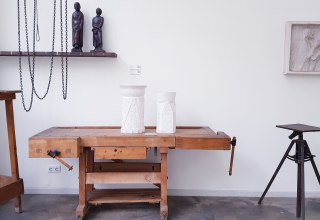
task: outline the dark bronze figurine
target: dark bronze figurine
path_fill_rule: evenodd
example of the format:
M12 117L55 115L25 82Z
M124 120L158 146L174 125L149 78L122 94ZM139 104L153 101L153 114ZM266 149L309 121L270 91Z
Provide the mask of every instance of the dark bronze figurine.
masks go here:
M74 52L82 52L83 42L83 28L84 16L82 12L80 10L81 7L79 2L75 2L74 5L75 12L72 15L72 39L73 47L71 51Z
M104 23L104 19L105 18L101 17L102 11L100 8L97 8L96 11L96 16L92 19L92 23L93 41L93 46L96 48L93 50L90 51L92 52L105 52L102 48L102 27Z

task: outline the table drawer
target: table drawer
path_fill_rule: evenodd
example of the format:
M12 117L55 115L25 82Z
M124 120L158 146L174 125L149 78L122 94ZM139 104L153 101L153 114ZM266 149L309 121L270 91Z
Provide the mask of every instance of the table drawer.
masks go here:
M48 150L56 150L60 152L61 153L58 157L65 158L75 158L79 157L80 152L79 141L78 139L48 139L44 140L42 139L36 140L38 139L30 139L29 142L29 157L32 158L46 158L50 157L47 154Z
M146 159L147 155L147 148L145 147L96 147L92 149L94 149L95 159Z

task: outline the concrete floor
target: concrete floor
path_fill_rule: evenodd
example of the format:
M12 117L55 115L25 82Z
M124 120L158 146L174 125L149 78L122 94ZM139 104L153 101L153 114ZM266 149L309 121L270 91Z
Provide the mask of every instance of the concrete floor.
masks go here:
M297 219L295 216L295 198L265 198L264 202L262 206L257 205L258 198L242 198L220 197L169 197L169 219L174 220L288 220ZM72 220L76 219L75 212L78 200L76 195L24 195L22 199L23 205L23 213L19 214L15 214L12 202L9 202L0 206L0 220ZM91 207L85 219L92 220L159 220L159 204L114 204L112 205L104 205ZM320 220L320 198L316 199L306 199L306 220Z

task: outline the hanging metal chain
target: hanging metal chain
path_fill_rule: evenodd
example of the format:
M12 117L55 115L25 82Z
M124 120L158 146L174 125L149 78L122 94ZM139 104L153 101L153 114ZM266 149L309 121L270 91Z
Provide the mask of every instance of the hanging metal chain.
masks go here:
M40 39L39 24L39 22L38 15L39 17L38 9L38 5L36 5L36 15L35 13L36 17L36 41L38 41L39 43Z
M49 90L51 86L52 77L53 71L54 55L55 41L55 36L56 18L56 0L54 0L53 17L53 27L52 34L53 32L52 39L52 47L51 51L52 55L51 56L50 65L49 78L47 86L45 93L42 97L40 97L36 90L35 85L34 86L34 92L36 95L38 99L43 100L48 94ZM33 78L35 78L35 74L34 73Z
M26 112L30 112L33 102L33 95L35 90L34 86L34 82L35 62L35 21L36 17L34 13L33 34L33 51L32 62L32 66L31 68L30 54L29 43L28 26L27 13L27 9L26 0L24 0L24 8L25 28L26 38L27 50L27 54L29 71L31 83L32 90L31 91L31 97L29 107L27 108L25 104L25 99L23 89L22 65L21 62L21 43L20 22L20 4L19 0L18 1L18 26L19 32L18 30L19 52L19 65L20 81L20 85L22 93L22 100L23 106ZM34 12L37 4L36 0L34 0Z
M38 7L37 0L34 0L34 12L33 35L33 51L32 68L31 66L30 55L28 29L27 13L26 0L24 0L24 9L25 25L26 39L28 59L30 78L32 87L31 98L30 103L28 107L26 107L24 95L23 84L22 68L21 53L21 31L20 6L20 2L21 1L17 0L18 10L18 36L19 58L19 65L20 85L22 93L22 100L23 106L25 111L30 111L33 103L33 94L35 94L39 99L43 100L47 95L49 91L51 84L53 70L54 54L55 41L55 37L56 5L56 0L54 0L53 30L52 47L52 53L50 65L50 70L49 79L45 94L41 98L36 90L34 80L35 82L35 38L40 40L38 32L39 31L38 24L38 20L36 23L36 19L38 19ZM36 36L36 28L37 30L37 36Z
M63 42L63 2L64 1L60 0L60 22L61 40L61 65L62 81L62 85L63 99L66 99L67 97L68 76L68 54L67 56L68 48L68 35L67 28L68 30L67 22L68 24L67 17L67 0L65 0L65 41L66 39L65 46L65 70L64 67L64 61Z
M28 112L31 110L33 102L33 89L32 87L31 94L30 98L31 97L29 106L27 107L25 103L24 91L23 84L22 68L21 57L21 31L20 14L20 0L17 0L18 16L18 41L19 59L19 70L20 82L21 94L23 107L26 112Z
M54 56L55 40L55 33L56 11L56 0L54 0L53 30L52 47L52 53L50 65L50 70L49 79L46 91L44 95L40 97L35 88L35 54L36 40L40 39L38 23L38 0L34 0L33 23L33 35L32 62L30 58L29 36L27 14L27 7L26 0L24 0L24 7L25 29L26 38L27 54L28 64L30 76L31 88L32 86L30 103L28 107L26 106L24 93L23 82L22 68L21 49L21 30L20 7L20 0L17 0L18 16L18 37L19 59L19 68L20 82L22 101L24 110L28 112L31 110L34 98L34 93L40 100L44 99L47 95L49 91L51 84L53 69ZM68 30L67 22L68 24L67 15L67 0L65 0L65 29L66 40L65 44L66 48L65 53L66 61L65 68L66 66L65 72L66 74L64 75L63 45L63 19L62 0L60 0L60 12L61 16L60 20L61 28L61 51L62 53L61 57L62 79L62 84L63 98L66 99L67 97L68 70L68 59L67 55L68 41L68 35L67 28Z
M68 16L68 2L69 1L65 0L65 37L66 43L65 41L66 45L66 69L65 84L65 88L63 94L63 98L66 99L67 97L68 81L68 54L67 56L68 50L68 18L67 20ZM64 86L64 81L63 84Z
M24 0L24 8L25 28L26 35L27 53L28 63L30 78L32 90L31 88L31 95L29 107L26 107L23 86L22 66L21 57L21 34L20 11L20 2L19 0L17 1L18 7L18 37L19 57L19 66L20 82L21 92L23 107L26 112L28 112L31 110L33 102L34 85L34 81L35 61L35 54L33 53L32 68L31 65L30 57L29 42L28 30L27 11L26 0ZM35 51L35 42L33 39L33 52ZM35 15L34 17L34 28L35 26ZM36 2L34 2L34 6L36 6ZM35 28L32 30L35 32ZM35 36L34 32L33 36Z

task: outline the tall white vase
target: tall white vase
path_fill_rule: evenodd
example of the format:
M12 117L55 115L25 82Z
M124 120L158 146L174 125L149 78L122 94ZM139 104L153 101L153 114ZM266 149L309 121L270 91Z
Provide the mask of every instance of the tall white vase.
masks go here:
M157 94L157 130L156 128L157 133L175 133L176 129L176 112L175 99L176 93L174 92L161 92Z
M119 87L121 88L122 101L122 120L121 133L142 133L145 131L144 122L144 98L145 90L146 86L123 85Z

